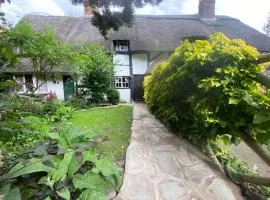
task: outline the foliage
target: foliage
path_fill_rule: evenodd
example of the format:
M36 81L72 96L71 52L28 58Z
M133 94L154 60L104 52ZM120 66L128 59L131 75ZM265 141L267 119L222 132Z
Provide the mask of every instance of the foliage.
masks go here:
M199 40L192 43L185 41L181 46L176 49L174 53L167 62L159 64L155 69L152 75L145 80L145 99L153 113L163 120L167 125L190 135L195 134L197 139L200 138L204 140L223 134L233 134L238 131L243 130L249 130L260 143L267 144L270 138L269 116L270 96L269 90L262 91L262 86L254 80L256 74L263 71L263 67L254 64L260 54L254 48L247 45L241 40L231 40L222 34L218 33L211 36L211 41L203 41Z
M22 21L15 26L15 27L11 29L11 36L16 39L16 44L19 49L19 52L17 56L29 59L31 64L33 68L34 74L37 79L35 89L36 90L42 85L44 81L44 77L48 77L49 73L53 72L61 67L67 66L67 62L72 53L70 46L64 43L57 39L55 34L51 29L45 28L39 31L34 31L31 25L24 21Z
M118 90L114 89L112 89L112 88L108 90L106 95L107 97L107 101L111 104L115 105L119 104L120 100L120 95Z
M48 118L50 122L54 122L65 121L71 118L72 116L73 108L69 106L67 106L62 102L58 100L52 100L54 101L45 102L44 110L44 114L46 118Z
M16 62L16 56L13 52L14 44L14 38L10 35L10 31L8 27L7 26L5 18L3 13L0 12L0 69L4 66L6 65L11 66Z
M58 134L50 134L51 139L36 146L33 150L28 153L29 157L28 159L18 160L19 161L14 167L10 169L8 173L0 178L3 186L6 187L8 183L12 183L13 187L17 187L21 190L22 199L45 199L43 198L58 199L61 197L65 199L92 199L96 196L103 197L105 200L105 189L113 187L118 190L121 185L121 179L118 173L118 169L106 158L99 157L95 147L96 145L96 141L88 135L73 128L66 128Z
M109 30L112 29L116 31L118 31L120 27L124 25L131 26L133 21L134 15L134 8L137 7L142 7L148 4L157 5L163 0L110 0L106 1L88 0L71 0L71 1L74 5L83 4L90 5L95 11L94 10L94 15L92 19L92 24L98 28L101 34L105 37L106 37ZM122 11L113 11L112 7L117 7L117 8Z
M96 44L86 44L76 49L76 54L73 58L72 62L74 67L77 67L76 70L75 76L82 77L78 85L78 90L77 94L79 98L86 99L89 105L92 104L99 104L105 102L105 97L107 90L111 87L111 82L114 72L114 67L113 62L110 56L105 53L104 47Z

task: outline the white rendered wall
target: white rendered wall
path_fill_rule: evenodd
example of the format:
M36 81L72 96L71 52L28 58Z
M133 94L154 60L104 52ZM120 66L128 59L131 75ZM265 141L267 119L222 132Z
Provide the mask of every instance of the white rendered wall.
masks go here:
M130 76L130 66L116 65L115 68L115 76Z
M131 99L131 89L116 89L118 90L120 94L120 98L121 102L123 102L130 103Z
M115 76L130 76L130 60L129 55L123 54L115 54L117 55L113 55L113 61L115 65Z
M129 55L127 54L116 54L114 55L113 56L113 63L117 65L125 65L129 66L130 64Z
M146 71L148 66L147 55L148 54L132 54L132 62L133 74L145 74Z
M48 92L52 91L53 93L55 92L57 96L57 99L62 100L64 100L64 90L63 79L63 75L59 73L55 73L57 74L53 77L55 78L50 77L48 78L47 83Z

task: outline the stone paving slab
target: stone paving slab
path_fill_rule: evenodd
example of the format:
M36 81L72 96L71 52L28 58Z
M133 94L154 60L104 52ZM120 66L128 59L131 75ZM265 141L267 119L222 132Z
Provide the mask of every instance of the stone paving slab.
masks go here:
M208 158L185 140L171 133L156 119L151 115L144 104L140 103L134 103L133 120L131 141L126 154L126 163L124 177L124 183L120 191L115 200L239 200L243 199L239 188L231 182L211 165L212 163Z

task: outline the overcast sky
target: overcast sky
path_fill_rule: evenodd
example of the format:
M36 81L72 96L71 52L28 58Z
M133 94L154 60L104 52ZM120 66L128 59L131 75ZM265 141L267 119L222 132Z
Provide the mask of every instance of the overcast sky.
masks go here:
M83 9L81 5L76 7L71 4L69 0L10 0L13 2L10 4L6 3L1 6L0 10L6 13L7 18L13 22L17 21L24 15L33 12L37 12L46 13L52 15L58 15L79 16L83 15ZM243 22L261 31L264 24L270 11L270 0L216 0L216 11L217 15L226 15L234 17L239 19ZM163 0L163 2L158 6L153 7L149 6L136 10L136 14L147 14L156 15L160 14L165 15L196 14L198 10L198 0Z

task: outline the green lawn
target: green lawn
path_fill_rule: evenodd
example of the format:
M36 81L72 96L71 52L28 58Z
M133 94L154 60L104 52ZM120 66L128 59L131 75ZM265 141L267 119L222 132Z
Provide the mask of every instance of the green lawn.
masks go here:
M123 162L125 153L127 147L129 143L129 139L131 134L132 112L132 106L118 106L116 107L93 108L91 109L83 110L75 112L71 120L74 125L84 130L88 131L95 133L99 136L103 137L105 141L99 145L99 149L107 156L111 158L119 164L118 161Z

